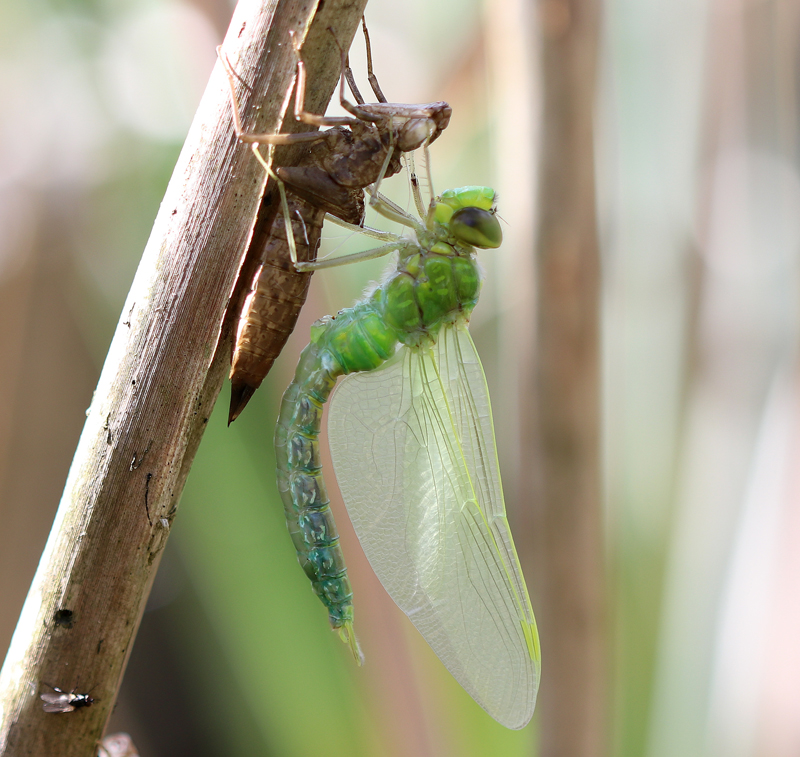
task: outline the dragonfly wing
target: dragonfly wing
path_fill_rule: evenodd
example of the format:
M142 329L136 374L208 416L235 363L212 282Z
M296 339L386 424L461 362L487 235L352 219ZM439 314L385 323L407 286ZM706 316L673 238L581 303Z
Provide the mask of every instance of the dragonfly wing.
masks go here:
M403 349L377 371L348 375L332 398L328 428L331 450L339 484L352 521L368 559L381 582L457 680L490 715L509 728L522 728L532 716L539 679L539 646L533 614L505 516L488 394L480 363L465 325L443 328L436 346L428 351Z

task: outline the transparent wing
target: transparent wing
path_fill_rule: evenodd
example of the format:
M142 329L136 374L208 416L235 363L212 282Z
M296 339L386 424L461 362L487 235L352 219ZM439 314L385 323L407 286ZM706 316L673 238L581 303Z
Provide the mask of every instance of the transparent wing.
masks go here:
M465 325L443 328L436 346L427 351L402 350L377 371L349 375L338 388L331 402L328 431L335 471L348 511L364 551L382 584L466 691L494 718L509 728L522 728L532 716L539 682L539 642L528 595L505 515L488 394L482 367Z
M43 707L43 711L51 713L64 713L73 711L75 709L70 703L70 698L68 694L62 693L51 694L49 693L40 694L40 699L44 702Z

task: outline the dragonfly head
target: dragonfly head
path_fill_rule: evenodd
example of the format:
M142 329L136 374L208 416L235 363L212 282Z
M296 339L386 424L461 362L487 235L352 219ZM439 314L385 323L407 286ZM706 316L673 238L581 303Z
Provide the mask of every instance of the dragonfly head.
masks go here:
M458 189L445 191L437 200L434 210L435 221L448 227L450 234L458 241L474 247L485 249L494 249L502 244L502 231L496 215L496 194L493 189L486 187L469 186Z

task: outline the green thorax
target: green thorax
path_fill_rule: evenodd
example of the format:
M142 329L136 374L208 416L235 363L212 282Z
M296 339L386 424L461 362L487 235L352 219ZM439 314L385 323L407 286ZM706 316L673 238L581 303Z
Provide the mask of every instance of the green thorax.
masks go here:
M398 343L414 347L425 346L436 341L441 326L468 319L479 297L481 276L475 256L476 247L489 248L499 246L502 236L494 211L495 194L493 190L481 187L466 187L444 193L432 205L425 224L415 229L416 241L400 247L397 268L363 301L333 317L322 318L312 329L312 341L327 348L343 373L373 370L393 354Z

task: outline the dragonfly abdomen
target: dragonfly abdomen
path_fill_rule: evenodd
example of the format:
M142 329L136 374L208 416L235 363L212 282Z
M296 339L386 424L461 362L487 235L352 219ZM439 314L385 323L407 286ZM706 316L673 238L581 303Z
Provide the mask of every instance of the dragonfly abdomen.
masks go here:
M329 351L312 343L304 351L293 381L284 395L275 436L278 487L283 502L288 528L301 566L311 582L313 590L327 608L331 626L350 644L356 659L361 660L361 655L352 628L353 621L352 592L337 532L321 470L319 439L323 406L341 372L340 366L331 360Z
M264 261L243 309L232 359L231 378L232 401L229 422L234 420L263 380L294 328L308 291L311 274L296 271L290 258L283 214L278 213L273 220L265 248ZM289 206L298 258L301 261L313 261L316 257L325 211L314 207L302 199L290 196Z

